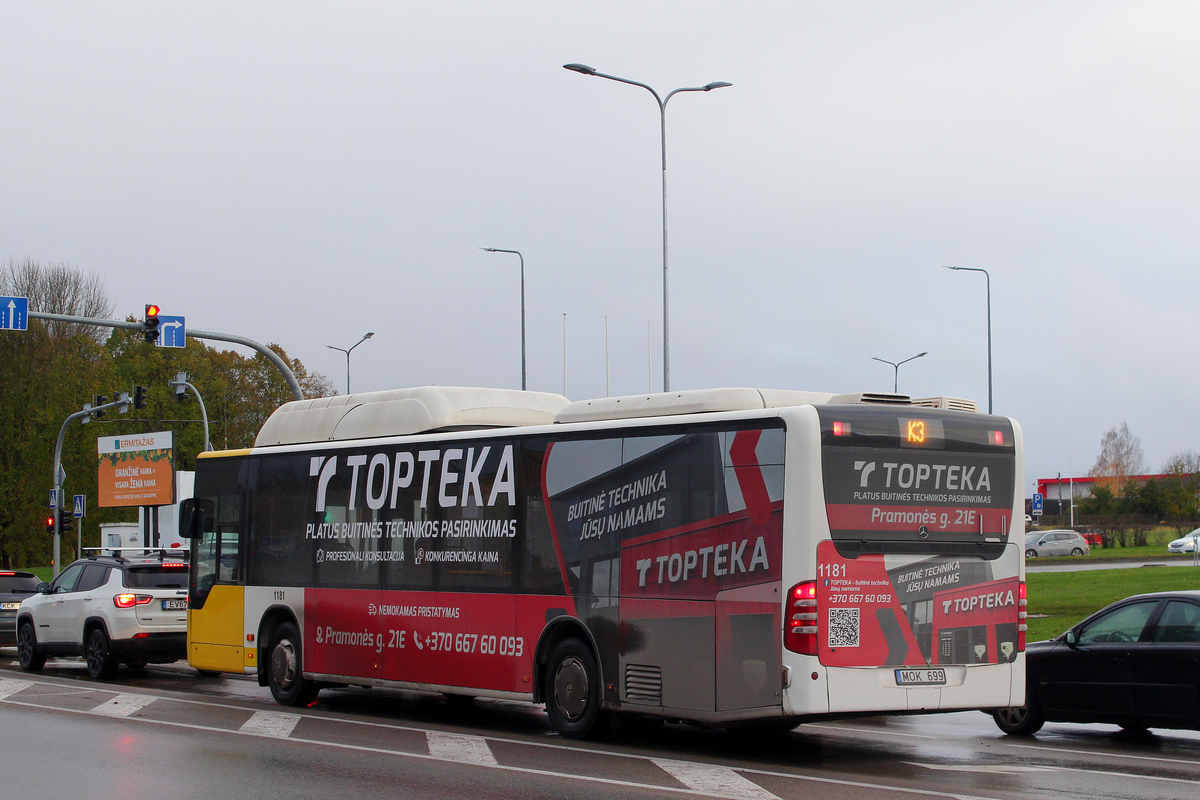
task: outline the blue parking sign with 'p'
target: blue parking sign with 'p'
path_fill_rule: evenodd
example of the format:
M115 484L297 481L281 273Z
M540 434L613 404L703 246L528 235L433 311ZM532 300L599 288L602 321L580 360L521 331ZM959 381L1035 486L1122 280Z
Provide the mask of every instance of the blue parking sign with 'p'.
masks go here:
M1043 506L1044 496L1040 493L1034 493L1032 496L1032 501L1031 505L1032 511L1032 515L1039 516L1043 514Z

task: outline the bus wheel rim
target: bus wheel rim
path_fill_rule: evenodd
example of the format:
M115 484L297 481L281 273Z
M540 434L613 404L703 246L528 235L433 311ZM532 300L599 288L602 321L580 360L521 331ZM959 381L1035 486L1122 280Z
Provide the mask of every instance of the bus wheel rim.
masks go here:
M587 670L581 660L573 656L562 661L555 675L554 692L556 704L566 718L572 721L577 720L583 716L587 708L589 691Z
M286 689L295 680L297 664L295 647L289 639L283 639L278 642L272 652L271 663L271 673L277 685Z

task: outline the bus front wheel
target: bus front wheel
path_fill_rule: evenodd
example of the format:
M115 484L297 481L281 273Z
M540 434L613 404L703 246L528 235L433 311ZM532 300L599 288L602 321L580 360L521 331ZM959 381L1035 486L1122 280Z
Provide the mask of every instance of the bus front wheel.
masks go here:
M577 638L566 638L556 646L548 663L545 675L544 694L548 716L554 729L566 738L585 738L593 731L600 713L600 687L596 662L590 648Z
M285 622L274 629L268 649L267 675L269 688L276 702L286 706L305 706L315 700L320 687L314 682L304 679L302 672L302 654L300 632L292 622Z

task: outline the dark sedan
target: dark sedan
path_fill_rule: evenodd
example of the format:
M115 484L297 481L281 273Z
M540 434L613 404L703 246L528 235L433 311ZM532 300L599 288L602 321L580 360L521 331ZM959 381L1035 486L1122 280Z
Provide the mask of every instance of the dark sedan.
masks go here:
M40 580L34 573L19 571L0 571L0 646L13 645L17 644L16 633L16 622L17 612L23 599L35 593Z
M1052 641L1032 643L1026 648L1027 700L1025 707L994 710L996 724L1008 734L1033 734L1046 722L1111 723L1133 731L1148 728L1200 729L1200 591L1179 591L1139 595L1121 600L1097 612Z

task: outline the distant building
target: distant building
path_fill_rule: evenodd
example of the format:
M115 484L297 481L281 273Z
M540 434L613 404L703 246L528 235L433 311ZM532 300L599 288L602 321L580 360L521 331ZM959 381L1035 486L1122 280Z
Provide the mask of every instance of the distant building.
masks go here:
M1073 498L1077 501L1092 496L1094 488L1098 482L1102 485L1112 483L1112 478L1081 477L1043 478L1037 480L1037 492L1043 495L1045 500L1068 501ZM1127 481L1136 483L1140 486L1153 479L1158 480L1174 477L1170 474L1128 476Z

